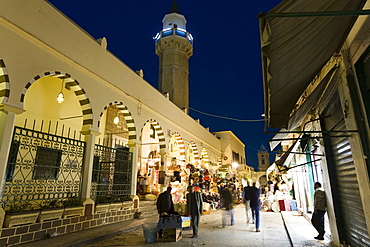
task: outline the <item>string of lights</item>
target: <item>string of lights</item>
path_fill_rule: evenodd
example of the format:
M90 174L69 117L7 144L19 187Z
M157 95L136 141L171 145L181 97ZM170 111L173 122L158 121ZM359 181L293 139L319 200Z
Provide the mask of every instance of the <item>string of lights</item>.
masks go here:
M202 112L202 111L197 110L193 108L190 107L188 108L196 112L209 116L219 118L231 120L235 121L246 122L260 122L265 121L264 119L250 120L246 120L233 118L221 116L211 114Z

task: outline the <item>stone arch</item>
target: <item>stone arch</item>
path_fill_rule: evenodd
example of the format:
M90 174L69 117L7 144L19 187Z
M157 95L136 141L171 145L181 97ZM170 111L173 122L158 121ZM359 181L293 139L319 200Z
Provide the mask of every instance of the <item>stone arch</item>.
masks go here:
M261 177L266 176L266 172L265 171L263 172L255 172L255 181L253 182L259 182Z
M6 68L4 60L0 57L0 104L1 104L7 101L9 96L10 91L9 86L9 77Z
M194 159L198 161L200 160L199 151L197 146L194 141L191 141L189 144L192 150L194 155Z
M183 140L181 136L178 132L174 132L173 135L173 137L174 135L179 146L180 152L181 161L182 160L186 161L185 160L185 145Z
M265 184L267 184L268 179L267 178L266 174L259 176L258 181L259 185L261 186Z
M142 133L144 127L147 123L151 124L154 128L158 136L159 146L160 144L160 149L161 153L164 152L165 152L166 145L165 142L165 136L162 128L159 123L155 120L153 119L149 119L151 120L147 120L147 121L143 126L141 130Z
M201 150L201 160L205 163L203 164L207 167L209 167L209 159L208 150L207 152L206 148L203 147Z
M101 118L109 106L115 105L118 109L123 115L127 125L129 133L129 137L128 144L129 146L133 146L135 144L136 136L136 129L133 117L132 117L131 113L128 109L123 103L124 102L117 101L113 101L115 102L110 102L109 104L105 106L103 110L100 114L100 120ZM100 121L99 119L98 124L98 128L100 125Z
M69 87L75 94L78 99L82 111L83 117L83 125L82 129L91 129L93 122L92 114L93 113L89 98L87 96L85 91L80 86L79 82L75 79L71 77L68 73L57 71L49 71L38 75L33 78L28 82L23 90L20 98L20 102L23 107L25 96L27 91L34 82L43 77L53 77L58 78L62 80L66 83L66 87Z

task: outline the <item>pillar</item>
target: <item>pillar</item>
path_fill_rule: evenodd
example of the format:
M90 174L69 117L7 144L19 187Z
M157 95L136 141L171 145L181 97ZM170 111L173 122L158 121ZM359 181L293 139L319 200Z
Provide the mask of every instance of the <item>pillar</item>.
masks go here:
M137 176L138 170L139 154L139 144L135 143L136 144L128 144L130 147L130 152L132 152L132 169L131 178L132 176L131 183L131 194L132 196L136 195L137 189Z
M84 156L83 167L81 191L81 200L85 208L84 213L85 211L85 216L92 215L95 202L90 198L91 190L93 163L95 147L95 137L101 134L97 131L89 130L80 132L84 135L84 140L86 143Z
M0 158L1 156L0 163L0 199L1 199L5 183L4 182L7 167L8 157L12 141L14 129L16 115L24 112L24 110L16 106L13 106L5 103L5 104L0 105ZM0 206L0 230L2 227L5 215L4 209Z
M160 171L164 171L164 173L167 169L167 155L166 150L161 150L160 157L161 155L160 170ZM167 187L166 184L160 184L159 189L159 193L164 192L165 188ZM166 179L163 181L166 182Z

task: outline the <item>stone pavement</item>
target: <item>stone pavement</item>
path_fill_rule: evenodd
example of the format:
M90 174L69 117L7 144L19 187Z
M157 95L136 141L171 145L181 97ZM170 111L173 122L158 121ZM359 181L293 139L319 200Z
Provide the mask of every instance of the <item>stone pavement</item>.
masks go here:
M325 240L321 241L316 240L313 238L319 234L317 232L308 220L303 216L296 211L283 211L280 212L289 237L291 242L291 246L297 247L312 246L329 246L331 241L330 236L325 236Z
M138 220L132 220L107 225L58 236L51 238L20 245L26 247L73 247L84 246L88 247L107 246L190 246L240 246L261 247L265 246L284 247L295 246L293 247L316 246L329 246L330 240L318 241L312 238L318 234L307 219L295 212L283 212L279 213L267 212L261 212L261 232L255 232L255 228L253 224L246 225L246 219L244 205L238 205L235 209L235 225L222 228L221 223L221 216L224 210L217 210L201 217L200 229L198 238L190 238L192 231L183 231L183 236L181 240L177 242L161 242L160 238L156 243L146 244L143 234L142 225L146 223L157 222L157 216Z

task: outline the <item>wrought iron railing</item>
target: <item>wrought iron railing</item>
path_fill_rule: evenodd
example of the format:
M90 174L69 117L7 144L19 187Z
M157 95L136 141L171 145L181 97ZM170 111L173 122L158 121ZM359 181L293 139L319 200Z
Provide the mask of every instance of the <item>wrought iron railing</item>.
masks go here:
M33 204L37 209L37 205L41 206L56 200L63 201L73 198L79 198L82 179L82 170L85 142L42 132L19 127L15 127L11 147L9 154L4 189L1 196L2 201L6 207L13 203L26 202Z
M113 148L99 145L95 145L95 149L94 158L92 180L91 198L97 202L108 202L129 200L131 193L131 182L132 160L132 155L126 147Z

